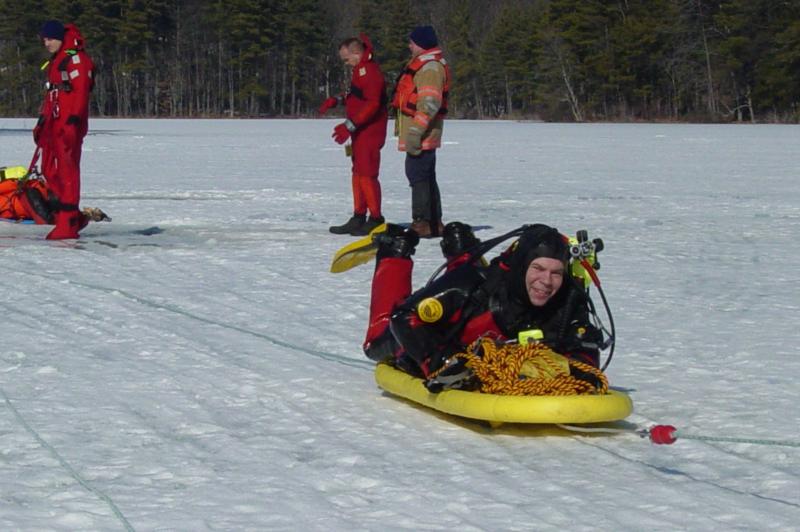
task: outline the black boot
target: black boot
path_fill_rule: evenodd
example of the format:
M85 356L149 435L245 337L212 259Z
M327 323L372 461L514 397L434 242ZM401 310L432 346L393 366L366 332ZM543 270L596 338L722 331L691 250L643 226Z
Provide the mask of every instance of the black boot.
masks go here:
M386 231L378 233L373 236L373 242L378 245L377 256L378 260L389 257L400 258L409 258L414 254L416 245L419 243L419 237L415 231L411 229L404 229L403 227L393 224L388 224Z
M477 246L480 242L475 236L470 225L455 221L448 223L444 228L440 244L444 258L450 259L457 257Z
M350 233L355 236L364 236L370 234L370 232L385 222L385 220L382 216L377 218L370 216L365 223Z
M358 215L360 214L354 214L345 224L337 226L333 226L329 227L329 231L334 234L354 234L353 231L357 230L365 223L366 219L366 214Z

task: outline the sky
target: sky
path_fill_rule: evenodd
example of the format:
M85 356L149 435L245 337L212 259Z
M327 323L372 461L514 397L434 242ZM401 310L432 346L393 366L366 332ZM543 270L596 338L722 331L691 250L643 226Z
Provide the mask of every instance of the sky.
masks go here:
M385 394L374 384L373 364L361 352L368 315L371 263L341 274L328 273L333 253L352 239L327 232L352 214L349 160L329 136L339 120L91 120L82 161L82 206L101 207L114 220L89 225L77 241L46 242L47 227L0 224L0 299L5 314L0 333L0 530L101 530L800 530L800 449L793 446L680 440L658 447L633 433L577 435L551 426L489 426L433 412ZM617 348L607 372L611 385L630 394L635 412L619 426L633 430L667 423L690 435L799 442L800 280L796 249L800 225L797 151L800 127L787 125L557 124L505 121L447 121L437 167L445 219L481 226L478 238L493 237L525 223L548 223L571 235L582 228L605 242L599 273L616 322ZM394 138L382 150L383 214L391 221L410 222L410 193ZM30 135L35 119L0 119L0 165L27 165L34 147ZM424 240L415 254L414 284L420 287L443 260L436 240Z

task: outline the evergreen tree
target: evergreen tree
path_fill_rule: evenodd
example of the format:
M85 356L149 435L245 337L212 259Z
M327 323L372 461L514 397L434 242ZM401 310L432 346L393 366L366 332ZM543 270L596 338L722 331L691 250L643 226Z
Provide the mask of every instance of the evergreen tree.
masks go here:
M449 14L450 23L446 39L447 57L451 65L451 71L453 76L449 110L454 116L483 117L477 47L472 35L472 18L473 8L471 0L459 0Z
M273 39L275 25L270 15L275 11L275 2L267 0L215 0L207 9L205 17L213 33L215 44L215 54L219 55L215 75L217 86L226 96L227 103L224 107L227 114L232 117L239 113L250 114L258 113L258 99L266 94L264 79L264 71L266 51Z
M512 6L502 8L484 43L480 60L480 64L484 88L495 96L491 103L499 114L512 117L517 109L524 111L532 105L534 94L534 77L537 70L536 58L536 19L531 8Z
M609 42L611 52L604 66L606 73L606 87L616 92L616 107L620 118L651 118L671 100L668 96L669 79L667 75L671 45L676 44L669 38L680 14L675 4L667 0L651 0L647 2L631 2L610 13L613 17Z
M610 38L612 20L606 2L597 0L578 1L572 0L551 0L539 35L542 51L542 79L546 86L544 92L552 97L561 93L560 101L566 103L572 118L578 121L586 119L589 114L608 116L616 91L610 74L613 63Z
M31 115L36 114L41 103L44 79L39 67L46 61L47 55L38 36L38 31L44 21L41 14L46 12L43 1L28 0L23 2L12 0L0 0L0 65L0 113L7 116L20 114Z
M734 1L722 3L717 19L724 28L725 37L720 43L720 52L726 60L726 64L730 69L732 110L738 121L747 116L744 112L749 111L749 118L753 121L763 113L768 113L777 118L779 106L789 110L798 103L796 98L798 85L797 56L800 44L797 39L800 16L800 2L769 2L764 0L748 2Z
M768 59L764 70L763 89L770 89L773 96L771 111L775 120L782 119L788 119L795 122L800 121L800 14L795 10L792 21L788 24L786 28L775 35L775 54ZM782 113L788 116L781 117ZM759 89L763 88L760 83Z
M750 17L758 14L759 8L759 0L749 0L744 2L730 1L722 2L720 13L715 17L718 27L722 32L723 37L716 49L722 58L722 64L726 73L730 75L724 86L728 88L727 97L722 102L726 109L728 115L736 116L741 121L744 111L748 110L750 117L754 119L748 102L752 94L754 72L758 52L750 48L755 44L752 40L753 34L750 30L751 23L758 23L755 20L751 21Z
M289 114L306 114L318 103L317 89L323 77L324 66L322 58L330 40L329 35L324 29L327 25L319 25L320 19L325 19L326 12L320 0L288 0L280 23L284 30L283 41L286 50L287 68L290 86Z
M450 94L450 109L455 117L540 116L553 120L638 119L711 120L800 120L800 2L791 0L469 0L97 0L0 0L0 115L36 115L42 99L42 74L39 67L48 57L36 33L45 19L76 23L86 38L87 48L96 65L92 113L113 116L215 116L304 115L315 109L322 97L346 87L348 79L335 47L342 38L366 32L375 44L375 53L391 87L409 59L408 34L415 25L433 24L454 76Z
M376 48L384 49L384 40L384 28L385 14L383 8L384 1L380 0L358 0L357 6L358 12L355 22L356 33L366 33L370 38Z
M375 55L387 79L388 84L391 88L409 59L408 44L408 36L413 27L419 23L414 15L409 0L359 0L359 13L356 24L358 31L363 31L369 35L375 48Z

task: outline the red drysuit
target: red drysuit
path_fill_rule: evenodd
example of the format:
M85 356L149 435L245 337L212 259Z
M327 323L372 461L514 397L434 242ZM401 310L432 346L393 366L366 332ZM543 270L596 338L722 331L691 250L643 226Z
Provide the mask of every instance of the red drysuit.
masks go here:
M88 132L89 99L93 84L94 63L84 50L84 41L78 29L73 24L66 24L63 45L48 62L46 92L38 123L34 130L34 140L41 150L42 162L42 173L59 204L55 217L55 228L47 238L76 238L85 221L78 210L80 198L80 162L83 139Z
M388 119L387 106L386 83L378 63L372 59L372 46L368 38L363 33L360 37L366 47L360 63L353 68L350 88L345 98L346 117L357 127L352 134L352 183L354 202L354 213L365 214L368 208L373 218L381 218L381 191L378 179L380 163L380 151L385 143Z

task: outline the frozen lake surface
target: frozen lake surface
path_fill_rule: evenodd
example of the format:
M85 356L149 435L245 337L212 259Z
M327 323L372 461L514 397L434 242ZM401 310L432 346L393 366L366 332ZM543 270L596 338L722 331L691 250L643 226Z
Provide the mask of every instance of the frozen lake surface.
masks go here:
M45 227L0 224L0 289L5 317L0 330L0 529L6 530L739 530L798 530L800 521L800 448L680 440L671 446L654 446L634 435L584 436L533 427L492 429L438 415L382 394L374 385L371 362L360 352L367 321L371 264L337 275L328 273L331 255L350 238L330 235L327 226L345 221L351 212L350 162L329 136L337 120L92 120L83 155L83 206L101 206L114 221L89 225L78 242L47 242ZM582 228L605 241L600 273L617 324L617 350L608 372L612 385L629 391L636 407L628 422L643 427L667 422L690 434L800 441L800 326L798 126L628 125L448 121L437 164L445 218L486 226L477 236L490 238L525 223L544 222L570 234ZM384 213L391 221L410 221L410 193L403 174L403 158L390 138L382 154ZM34 119L0 119L0 166L29 163ZM442 261L437 241L423 241L418 249L415 282L419 286Z

